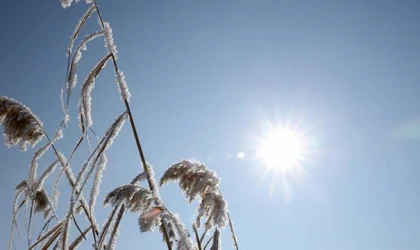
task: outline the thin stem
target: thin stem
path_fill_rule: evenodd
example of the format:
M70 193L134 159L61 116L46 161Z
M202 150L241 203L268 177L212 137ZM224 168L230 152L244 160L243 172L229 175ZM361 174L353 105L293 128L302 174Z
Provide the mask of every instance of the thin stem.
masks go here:
M45 131L43 129L43 132L47 139L51 144L51 146L61 164L65 170L66 176L70 184L73 189L75 188L75 184L71 177L70 176L69 171L67 168L67 164L64 163L61 158L57 150L49 137ZM84 199L81 193L80 196L80 203L83 209L85 214L89 221L93 229L92 232L93 230L92 236L93 234L94 241L96 244L96 237L95 233L98 234L97 230L95 229L97 228L94 223L92 219L91 215L88 210L83 201ZM43 127L39 124L40 127L42 128Z
M227 213L229 221L229 225L232 236L236 250L240 250L239 249L236 236L234 231L233 224L231 220L230 214L228 211Z
M196 239L199 250L202 250L200 239L198 235L197 229L195 225L196 224L191 225L193 226L193 230L195 234Z
M164 238L168 248L168 250L172 250L172 246L170 242L168 234L166 230L166 227L164 226L163 219L162 220L161 229L163 233Z

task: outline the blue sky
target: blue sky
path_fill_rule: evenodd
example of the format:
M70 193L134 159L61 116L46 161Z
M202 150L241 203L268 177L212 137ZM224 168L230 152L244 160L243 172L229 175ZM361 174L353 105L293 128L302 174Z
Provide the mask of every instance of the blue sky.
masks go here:
M228 202L239 240L240 250L266 249L315 250L412 250L420 248L420 200L419 196L420 158L420 83L420 5L418 1L296 1L284 0L148 1L131 0L111 1L98 0L104 18L110 22L119 53L118 63L124 72L132 94L131 104L147 159L155 166L158 177L173 163L185 158L205 161L222 179L221 188ZM56 0L20 1L6 1L0 11L0 45L2 49L0 94L15 98L30 107L41 119L47 132L53 134L62 117L59 94L65 75L65 51L74 26L87 7L83 2L64 10ZM255 138L265 133L266 123L281 124L287 121L303 130L313 146L301 166L305 175L288 174L286 179L271 172L263 179L266 170L261 161L254 157L257 145ZM2 195L0 241L6 246L10 227L14 187L25 177L33 149L25 153L1 145L0 150ZM140 170L139 158L127 123L108 154L109 161L101 191L106 192L131 180ZM94 128L100 135L118 114L124 110L109 66L98 79L93 94ZM164 249L158 234L140 234L135 215L124 216L117 249ZM182 216L190 227L195 207L187 205L174 183L162 189L163 198L168 207ZM64 139L56 146L68 154L80 134L75 116L80 82L72 99L72 119ZM80 65L79 79L84 79L85 75L105 52L101 39L89 45ZM223 249L230 249L231 244L227 230L223 234ZM84 153L80 153L73 163L75 170L83 161ZM94 18L86 28L91 31L98 29ZM99 220L107 215L109 207L98 212ZM50 152L42 164L47 164L54 158ZM239 159L235 155L243 151L247 157ZM269 192L275 182L274 193Z

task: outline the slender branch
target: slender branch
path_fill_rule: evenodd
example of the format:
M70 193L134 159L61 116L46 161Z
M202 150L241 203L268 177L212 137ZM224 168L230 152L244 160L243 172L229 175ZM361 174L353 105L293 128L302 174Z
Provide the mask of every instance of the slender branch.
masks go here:
M193 231L194 231L197 243L199 250L202 250L200 239L198 234L197 229L194 223L192 226L193 227Z
M231 220L230 214L228 211L227 213L229 221L229 225L232 236L236 250L240 250L239 249L236 236L234 231L233 224Z
M136 144L141 160L143 166L143 170L147 173L147 179L148 185L150 189L153 193L158 193L158 190L155 190L154 186L152 183L151 177L148 171L147 167L147 163L140 141L135 124L134 120L129 103L126 99L124 99L124 103L129 116L130 123ZM165 239L165 241L169 250L173 250L171 245L162 220L161 221L161 226ZM96 2L96 0L93 0L94 5L102 28L104 28L104 22L100 11L98 6ZM115 55L111 52L111 56L116 74L119 70L116 60Z
M163 220L162 218L161 229L163 233L164 238L168 248L168 250L172 250L172 246L170 242L168 234L166 230L166 227L164 225Z

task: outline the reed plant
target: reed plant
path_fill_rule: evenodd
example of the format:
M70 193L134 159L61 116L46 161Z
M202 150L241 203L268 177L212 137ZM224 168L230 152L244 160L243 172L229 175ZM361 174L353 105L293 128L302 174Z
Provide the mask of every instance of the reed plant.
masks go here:
M86 0L87 10L76 25L67 49L67 67L65 81L60 93L63 117L53 137L47 134L40 119L25 105L9 97L0 96L0 122L4 129L5 144L9 147L19 145L19 150L26 151L28 146L35 147L44 139L44 144L37 147L29 165L28 176L16 186L10 234L9 249L15 248L18 240L27 242L27 249L76 249L80 247L98 249L116 249L119 229L126 213L138 214L139 233L152 232L157 228L162 237L164 246L168 249L189 250L221 250L221 230L229 226L234 249L239 250L227 204L220 190L220 178L203 163L189 160L182 160L169 167L157 182L153 166L146 161L139 138L130 104L131 95L123 72L117 64L117 48L114 42L112 29L109 23L105 21L95 0ZM111 190L105 190L107 194L102 204L111 208L109 214L105 221L99 222L96 215L98 211L96 205L102 181L102 176L107 164L107 151L112 145L127 120L141 160L141 171L133 174L133 179L126 184ZM113 67L116 82L121 100L125 107L95 144L90 141L88 136L94 133L92 115L91 94L98 76L107 65ZM103 37L106 50L104 55L80 84L80 93L77 116L81 133L69 155L64 155L56 145L57 140L64 140L64 134L70 121L70 113L71 97L78 83L78 67L83 53L91 41ZM187 227L181 220L179 215L169 209L160 196L160 187L170 182L178 182L181 191L189 204L196 200L198 205L195 222ZM88 155L77 174L71 164L73 158L81 149L85 142L90 148ZM100 30L91 33L83 38L78 38L87 21L97 16ZM38 167L38 162L50 150L54 156L53 162L45 168ZM58 215L58 203L66 198L67 209L63 216ZM34 219L40 217L43 221L43 226L37 229L33 225ZM61 0L62 7L67 8L74 4L72 0ZM53 187L48 191L44 184L48 178L52 178ZM69 197L60 196L61 189L71 189ZM65 178L67 185L60 185Z

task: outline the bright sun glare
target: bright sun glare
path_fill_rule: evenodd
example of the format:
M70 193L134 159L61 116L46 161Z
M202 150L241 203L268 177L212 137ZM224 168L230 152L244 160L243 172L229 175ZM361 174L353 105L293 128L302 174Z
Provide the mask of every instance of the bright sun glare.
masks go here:
M270 169L279 170L283 172L289 170L290 170L299 165L299 163L303 160L305 148L305 144L303 136L296 131L288 128L282 128L280 127L268 132L264 138L261 138L260 146L257 152L257 156L262 159L265 165Z

